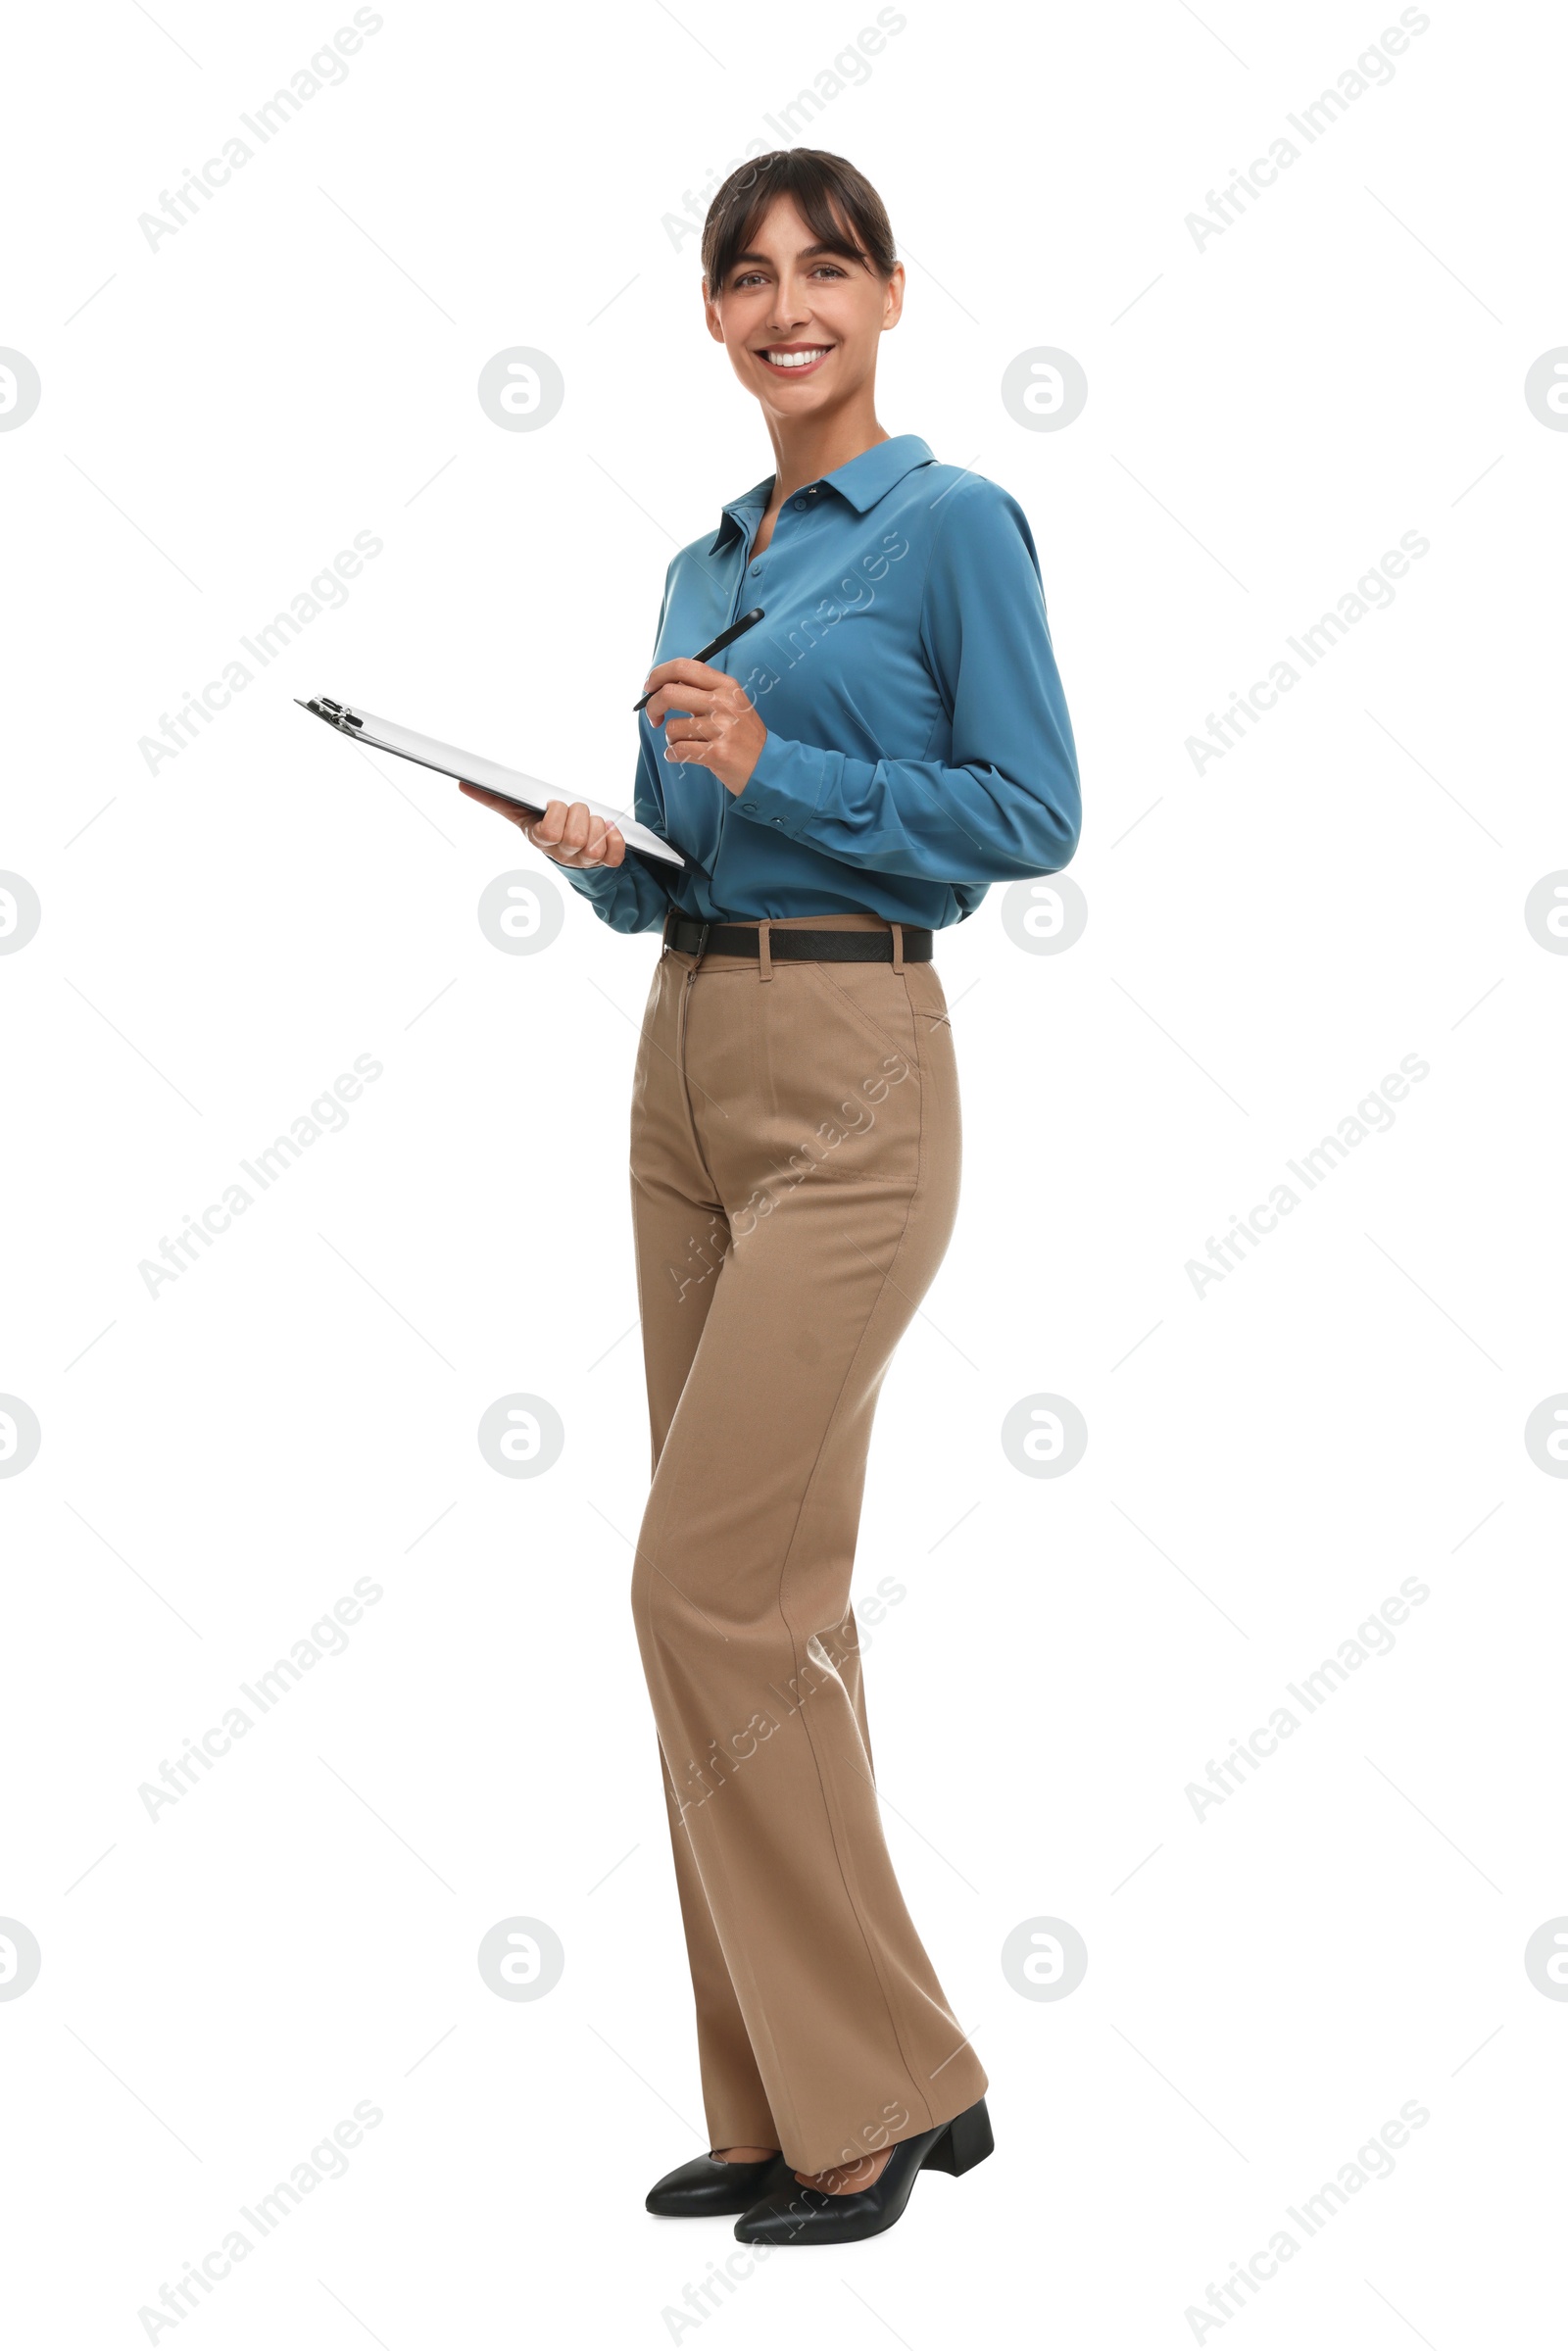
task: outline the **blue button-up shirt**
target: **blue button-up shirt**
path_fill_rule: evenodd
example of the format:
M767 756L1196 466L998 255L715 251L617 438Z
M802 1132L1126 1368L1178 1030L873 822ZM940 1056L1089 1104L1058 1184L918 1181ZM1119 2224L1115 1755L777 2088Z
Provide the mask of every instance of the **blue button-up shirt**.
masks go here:
M717 533L686 546L668 566L653 662L694 654L754 605L766 614L710 664L743 681L768 732L752 776L737 796L701 764L663 759L663 734L642 714L633 812L695 862L666 880L630 852L618 869L561 869L615 930L659 930L670 906L701 918L750 920L860 909L909 925L941 929L971 914L993 882L1043 875L1065 866L1079 839L1080 802L1075 747L1051 641L1036 547L1022 508L993 481L936 460L924 440L908 433L882 441L786 500L764 553L751 555L773 477L727 505Z

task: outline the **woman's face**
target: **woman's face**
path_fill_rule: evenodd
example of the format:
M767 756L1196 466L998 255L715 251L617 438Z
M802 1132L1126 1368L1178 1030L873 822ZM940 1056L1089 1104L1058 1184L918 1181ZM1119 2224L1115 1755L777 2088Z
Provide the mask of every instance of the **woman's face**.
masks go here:
M709 331L724 344L738 378L772 417L785 422L838 409L873 383L878 339L901 316L905 277L901 264L886 284L850 251L824 251L788 196L777 197L719 288L704 287Z

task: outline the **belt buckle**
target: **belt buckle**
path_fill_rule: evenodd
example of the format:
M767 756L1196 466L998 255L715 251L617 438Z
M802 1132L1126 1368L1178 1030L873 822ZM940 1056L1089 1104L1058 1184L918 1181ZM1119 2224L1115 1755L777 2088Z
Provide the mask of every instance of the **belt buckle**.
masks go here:
M706 953L710 935L713 926L710 920L704 919L700 921L698 928L699 932L697 947L694 951L696 958L694 968L700 968L701 962Z

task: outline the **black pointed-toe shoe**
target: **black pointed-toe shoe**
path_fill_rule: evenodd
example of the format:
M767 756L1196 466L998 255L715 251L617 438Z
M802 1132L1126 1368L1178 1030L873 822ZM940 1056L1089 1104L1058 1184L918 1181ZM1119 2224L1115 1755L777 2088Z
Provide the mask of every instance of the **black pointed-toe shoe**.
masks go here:
M791 2170L738 2219L734 2232L739 2241L773 2245L839 2244L866 2238L888 2229L901 2218L920 2170L939 2170L957 2176L971 2169L993 2151L994 2139L983 2098L965 2112L940 2128L897 2142L877 2180L864 2190L833 2195L799 2183Z
M645 2197L647 2211L662 2217L716 2217L744 2213L780 2181L793 2176L779 2153L758 2162L728 2163L710 2152L690 2160L662 2178Z

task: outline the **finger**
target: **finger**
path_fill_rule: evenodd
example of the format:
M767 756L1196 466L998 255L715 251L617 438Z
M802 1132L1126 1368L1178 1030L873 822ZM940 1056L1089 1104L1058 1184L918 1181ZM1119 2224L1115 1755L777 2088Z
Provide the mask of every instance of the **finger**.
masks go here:
M543 813L528 829L530 837L535 845L548 850L553 848L561 841L567 813L566 803L558 799L549 801Z
M650 670L644 682L644 690L648 691L668 682L677 682L713 687L733 682L727 672L688 658L678 658L656 665Z
M646 713L652 726L658 727L671 710L686 712L706 712L717 707L719 698L716 690L696 685L674 682L659 688L649 700Z
M624 842L617 829L608 820L595 816L593 820L593 828L584 861L598 865L619 863L624 852ZM612 849L617 843L618 847L615 855L612 856Z
M681 716L670 719L665 731L666 743L689 742L713 742L724 732L723 722L716 717L705 716Z
M579 867L593 867L618 865L623 860L625 849L624 838L614 825L596 815L589 818L589 830L587 842L581 851L570 851L562 857L561 861Z
M548 812L551 819L549 834L545 837L534 836L537 845L554 860L567 866L574 866L591 861L584 854L587 840L586 809L579 804L572 808L564 802L553 802Z

